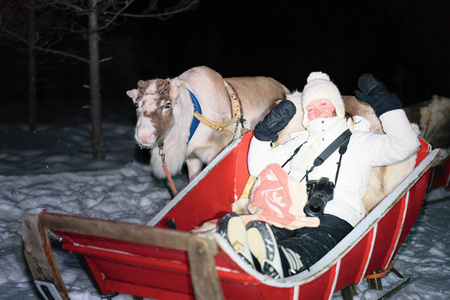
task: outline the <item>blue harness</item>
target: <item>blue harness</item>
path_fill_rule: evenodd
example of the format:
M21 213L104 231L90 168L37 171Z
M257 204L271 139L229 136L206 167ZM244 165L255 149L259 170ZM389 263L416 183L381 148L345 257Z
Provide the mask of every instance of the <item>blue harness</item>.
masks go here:
M200 104L198 101L198 100L194 94L188 89L191 99L194 105L194 112L196 111L201 114L202 114L202 112ZM189 143L189 142L196 130L200 122L194 115L190 128L190 135L187 143Z

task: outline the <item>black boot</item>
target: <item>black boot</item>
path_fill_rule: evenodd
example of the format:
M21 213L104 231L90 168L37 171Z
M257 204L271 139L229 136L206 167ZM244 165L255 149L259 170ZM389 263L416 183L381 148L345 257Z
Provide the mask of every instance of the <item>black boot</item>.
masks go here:
M253 255L258 261L261 266L261 272L273 278L282 278L296 274L303 266L299 255L292 250L279 245L269 224L261 221L255 221L248 224L247 229L247 238L250 250Z
M245 261L249 264L254 268L255 267L253 261L247 242L246 229L245 225L238 215L233 212L227 214L223 217L219 223L218 228L218 233L228 241L238 255L242 257L244 261Z

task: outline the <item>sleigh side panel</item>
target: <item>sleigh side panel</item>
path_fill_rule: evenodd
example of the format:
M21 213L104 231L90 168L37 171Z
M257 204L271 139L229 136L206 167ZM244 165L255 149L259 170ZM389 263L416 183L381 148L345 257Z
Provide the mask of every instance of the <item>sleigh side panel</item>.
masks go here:
M407 211L405 215L405 220L402 231L399 238L396 248L393 253L393 259L413 226L420 212L425 196L430 175L430 172L426 172L423 176L411 189L409 192L409 201Z
M421 184L423 182L427 182L429 176L422 176L425 174L421 173L417 175L419 179L414 185L407 190L402 191L399 195L403 195L399 200L392 203L392 207L388 207L384 216L375 224L377 232L374 245L374 249L366 271L366 275L380 269L384 270L392 260L396 251L403 241L402 237L406 237L415 221L421 206L424 196L425 190ZM417 154L416 166L428 155L429 147L426 142L420 139L421 145ZM412 189L412 195L410 189Z
M225 157L223 161L212 170L210 174L197 184L190 193L185 196L169 213L156 224L157 227L163 228L167 228L167 223L170 219L174 221L178 230L186 231L191 229L210 219L216 214L220 216L224 214L224 207L230 207L235 198L234 191L234 169L229 167L231 162L236 159L236 151L232 151L229 155Z
M382 265L382 269L386 269L391 261L394 259L396 254L416 221L421 209L425 196L427 190L427 186L430 179L431 170L428 168L422 172L418 176L420 179L411 187L403 198L405 205L404 220L395 244L393 249L389 253L390 255L386 257L384 262ZM419 138L421 146L417 154L416 167L422 160L426 158L430 151L430 147L423 139Z
M67 232L53 231L65 241L63 249L67 251L81 255L85 257L102 293L106 295L114 291L138 296L162 299L193 299L198 297L193 288L199 283L192 277L188 251L162 247L157 247L147 244ZM219 250L214 257L215 271L220 282L221 291L220 295L227 299L272 299L276 297L282 299L295 299L298 294L298 287L286 287L282 288L265 285L261 280L244 272L240 266L224 252ZM132 224L126 224L134 230L139 230ZM309 291L310 295L315 293L317 287ZM315 283L320 284L327 280L320 280ZM97 220L101 224L104 220Z
M29 233L33 235L41 235L50 230L60 238L63 245L63 249L70 252L79 254L85 257L103 294L108 294L112 291L126 293L146 297L149 291L153 291L151 295L161 295L161 299L173 299L173 295L179 295L178 299L192 299L194 295L198 299L222 299L222 293L213 257L217 254L217 246L213 239L206 237L198 237L188 233L172 230L163 230L141 225L104 220L46 213L42 213L37 216L26 214L24 218L24 223L36 220L35 230ZM57 268L48 263L46 259L42 260L35 260L36 256L33 252L29 256L38 270L50 269L54 273L59 275ZM45 247L44 252L49 262L53 260L51 249ZM67 296L63 282L58 290ZM48 245L48 234L44 239ZM28 240L23 240L27 246Z
M377 232L374 245L374 248L370 262L368 265L366 273L369 274L379 269L383 269L381 266L383 265L387 257L389 257L394 248L403 224L406 205L405 207L406 200L403 196L398 203L391 208L389 212L375 225L377 228Z
M172 209L156 216L151 222L154 226L162 228L167 228L167 221L174 220L178 230L186 231L190 230L208 220L221 218L222 216L231 211L231 204L237 200L243 189L249 174L247 166L247 160L249 145L254 132L245 135L217 157L215 161L204 170L201 173L187 188L188 192L180 193L181 194L171 201L176 203Z
M318 277L314 280L304 284L299 285L299 292L298 299L329 299L333 292L335 288L336 283L339 269L340 269L340 263L338 263L328 269L325 273Z
M367 271L368 264L371 258L376 235L376 228L372 228L340 261L339 278L335 287L334 291L338 291L353 283L358 284L366 273ZM356 265L355 262L359 262Z

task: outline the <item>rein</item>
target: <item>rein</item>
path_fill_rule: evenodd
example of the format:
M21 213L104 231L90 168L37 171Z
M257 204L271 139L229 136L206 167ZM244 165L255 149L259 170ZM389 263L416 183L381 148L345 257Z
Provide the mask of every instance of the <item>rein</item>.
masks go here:
M163 143L161 143L158 145L159 149L159 155L161 156L162 164L164 170L169 181L170 186L173 192L174 196L177 196L178 193L172 178L168 170L165 160L165 155L163 149Z

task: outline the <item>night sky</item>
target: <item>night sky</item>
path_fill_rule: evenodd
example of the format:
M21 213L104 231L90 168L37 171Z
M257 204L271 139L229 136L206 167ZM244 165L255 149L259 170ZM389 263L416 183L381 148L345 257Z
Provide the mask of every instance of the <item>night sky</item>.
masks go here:
M321 1L263 1L235 0L221 1L201 0L198 10L179 14L165 21L153 19L129 19L127 23L102 36L101 57L115 57L101 66L102 98L104 105L116 101L131 101L125 94L126 90L135 88L138 79L148 79L174 77L194 66L205 65L214 69L225 77L263 75L275 78L291 90L302 89L310 72L315 71L327 72L344 95L353 94L359 75L369 72L382 79L391 90L400 94L405 105L428 100L435 94L450 97L450 23L448 19L450 12L448 1L382 1ZM42 62L38 80L39 99L79 99L81 105L89 102L89 91L82 86L89 83L87 64L57 57L40 55ZM7 109L7 102L26 103L26 69L23 64L25 57L5 46L0 46L1 82L2 94L0 104L0 109ZM66 40L64 45L81 53L87 53L87 44L81 40Z

